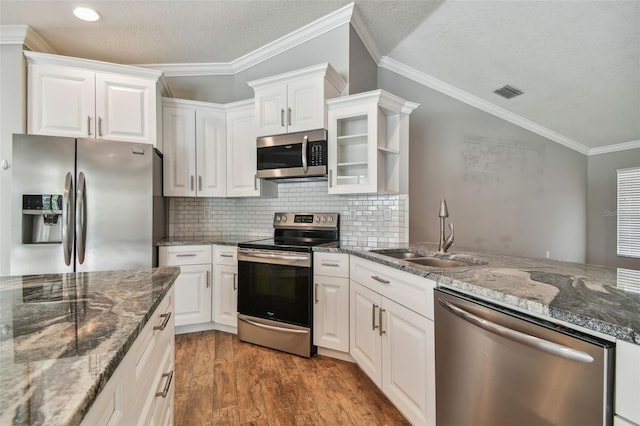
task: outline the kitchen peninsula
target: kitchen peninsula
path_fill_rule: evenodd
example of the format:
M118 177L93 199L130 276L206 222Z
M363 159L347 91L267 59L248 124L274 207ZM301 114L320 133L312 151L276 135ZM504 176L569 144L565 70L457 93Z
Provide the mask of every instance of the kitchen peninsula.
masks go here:
M0 389L0 424L57 424L74 425L115 414L125 421L130 414L136 419L143 414L138 408L147 409L147 394L156 390L143 391L155 383L165 379L167 390L171 387L171 377L156 378L154 372L159 368L166 368L165 359L173 366L173 285L180 272L180 268L156 268L139 270L0 277L0 364L2 385ZM124 381L117 383L116 376L124 375ZM158 361L144 363L146 359Z

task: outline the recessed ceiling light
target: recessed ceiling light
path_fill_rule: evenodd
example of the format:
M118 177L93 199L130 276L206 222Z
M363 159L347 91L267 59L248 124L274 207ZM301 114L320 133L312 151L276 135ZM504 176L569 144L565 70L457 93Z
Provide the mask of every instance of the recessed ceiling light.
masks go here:
M90 8L82 7L76 7L73 12L76 17L82 20L92 22L97 21L101 16L94 10Z

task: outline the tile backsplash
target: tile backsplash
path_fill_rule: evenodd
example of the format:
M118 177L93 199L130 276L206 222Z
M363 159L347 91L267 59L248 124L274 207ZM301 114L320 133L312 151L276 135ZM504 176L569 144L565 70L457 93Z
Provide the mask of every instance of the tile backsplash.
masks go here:
M278 189L278 197L266 198L203 198L189 197L169 199L169 235L176 237L232 237L267 238L273 235L273 216L276 211L309 212L336 212L340 214L340 223L341 245L360 249L364 249L408 242L409 211L408 196L404 195L370 194L327 195L327 181L280 183Z

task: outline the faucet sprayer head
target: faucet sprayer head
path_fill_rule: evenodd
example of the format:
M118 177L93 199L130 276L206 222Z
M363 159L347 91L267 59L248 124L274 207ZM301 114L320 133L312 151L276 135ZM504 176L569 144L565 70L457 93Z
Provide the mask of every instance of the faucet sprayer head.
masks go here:
M447 205L445 199L441 199L439 214L440 219L441 218L445 218L449 216L448 211Z

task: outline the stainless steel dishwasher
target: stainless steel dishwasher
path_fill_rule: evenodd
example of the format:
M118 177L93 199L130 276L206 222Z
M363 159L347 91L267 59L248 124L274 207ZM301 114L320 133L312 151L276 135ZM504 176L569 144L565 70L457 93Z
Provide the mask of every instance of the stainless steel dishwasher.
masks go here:
M437 426L496 426L505 425L540 426L557 425L568 426L609 425L613 424L612 393L614 343L605 341L500 307L446 289L435 289L436 404Z

